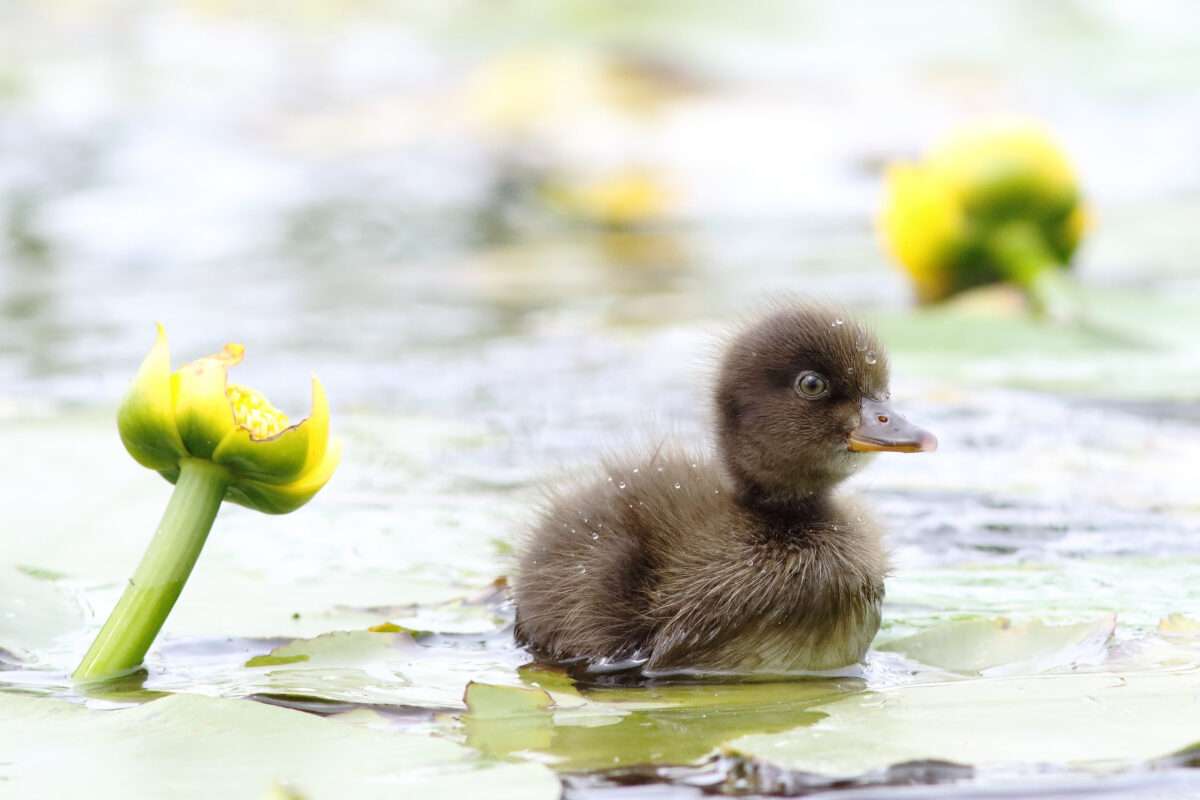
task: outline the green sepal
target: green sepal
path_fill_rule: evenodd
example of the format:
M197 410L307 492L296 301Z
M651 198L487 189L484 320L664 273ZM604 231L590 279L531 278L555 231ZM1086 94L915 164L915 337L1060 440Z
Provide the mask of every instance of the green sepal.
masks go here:
M177 468L179 462L187 453L175 421L170 384L169 352L164 328L158 324L158 333L155 345L143 361L125 394L117 414L118 431L125 448L138 463L148 468L161 471Z
M272 485L284 484L302 477L306 471L317 469L324 459L329 429L329 407L323 388L314 376L312 383L312 410L307 418L274 436L263 439L255 439L250 432L238 425L227 434L212 455L212 461L227 467L239 478Z
M250 431L239 426L227 433L212 455L212 461L228 468L241 479L247 479L269 484L283 484L295 479L302 473L306 465L309 446L309 427L307 419L299 424L286 429L275 436L264 439L254 439Z
M239 479L230 485L226 493L226 500L266 513L275 514L289 513L304 505L327 483L339 463L341 444L339 440L330 443L321 462L311 472L290 483L279 485L244 479Z

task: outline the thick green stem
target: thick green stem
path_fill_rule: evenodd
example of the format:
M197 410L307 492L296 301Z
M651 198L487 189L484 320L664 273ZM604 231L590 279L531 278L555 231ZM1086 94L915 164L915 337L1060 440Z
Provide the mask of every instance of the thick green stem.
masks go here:
M993 231L988 240L988 251L1013 281L1025 291L1035 312L1040 316L1054 318L1071 318L1076 316L1077 304L1073 294L1073 284L1060 261L1051 253L1042 234L1034 223L1026 221L1013 221L1005 224Z
M208 461L190 458L182 460L175 488L154 537L117 605L73 675L77 681L115 677L137 668L163 625L189 576L210 530L230 481L229 470Z

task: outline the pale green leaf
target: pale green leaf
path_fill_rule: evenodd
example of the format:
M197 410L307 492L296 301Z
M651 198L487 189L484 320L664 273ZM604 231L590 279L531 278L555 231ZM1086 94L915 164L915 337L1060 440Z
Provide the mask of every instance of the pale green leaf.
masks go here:
M1081 662L1096 662L1103 659L1105 646L1113 634L1117 616L1109 614L1094 621L1072 625L1045 625L1040 619L1016 624L1005 618L961 620L930 628L915 634L878 645L877 650L897 652L927 665L960 672L990 675L1033 673L1071 666Z
M86 618L83 608L73 596L60 589L54 581L33 575L12 566L0 565L0 662L6 661L5 652L20 661L36 664L50 660L77 641L86 629Z
M257 800L280 786L305 798L473 797L485 785L488 798L558 798L561 785L550 770L538 765L496 763L453 743L424 736L369 730L299 712L246 701L179 695L124 709L97 711L60 701L0 695L0 781L6 797L219 798Z
M248 660L242 668L229 669L211 683L212 690L227 696L268 694L367 704L424 706L433 709L462 709L464 692L473 679L519 687L521 682L516 669L525 656L512 649L493 653L483 649L420 645L406 632L391 633L364 631L333 632L311 639L300 639ZM147 689L184 691L197 684L195 675L163 673L147 681Z
M907 686L855 694L813 709L826 716L813 725L773 735L749 735L728 743L727 751L781 768L835 776L856 775L909 761L934 759L978 766L1005 765L1011 769L1033 770L1040 765L1068 765L1082 768L1139 762L1168 755L1200 739L1200 671L1176 673L1110 675L1073 673L1003 678L980 678L929 685Z
M500 686L472 681L467 685L463 699L470 717L480 720L536 714L548 712L553 703L551 696L544 690L510 686Z

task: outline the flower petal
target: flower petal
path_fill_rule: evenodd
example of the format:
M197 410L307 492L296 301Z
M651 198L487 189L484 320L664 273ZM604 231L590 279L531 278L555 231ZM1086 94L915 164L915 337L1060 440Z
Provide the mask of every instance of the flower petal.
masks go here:
M227 369L241 361L244 348L240 344L226 344L221 353L186 364L171 374L171 390L179 433L188 452L194 457L208 459L222 440L236 424L232 405L226 393Z
M140 465L157 470L177 469L179 459L188 454L175 421L172 400L168 342L163 325L157 325L157 336L155 344L140 366L138 372L126 392L117 414L119 436L130 454Z
M279 514L290 513L308 502L328 481L338 466L341 452L341 441L335 439L327 445L322 461L295 481L287 484L275 485L249 480L236 481L227 489L226 500L266 513Z
M321 463L326 449L329 430L329 409L323 388L314 375L312 390L312 411L307 418L274 436L263 439L254 438L250 431L239 425L229 432L213 452L212 459L215 463L228 467L237 477L275 485L291 482Z
M235 476L275 484L287 483L302 474L306 462L309 446L308 442L310 433L307 419L271 437L259 440L253 437L250 431L238 426L228 432L211 455L213 461L230 469Z
M309 441L309 449L306 457L304 473L317 469L324 462L329 442L329 431L330 423L328 402L323 386L317 377L313 374L312 383L312 407L311 412L305 423L310 424Z

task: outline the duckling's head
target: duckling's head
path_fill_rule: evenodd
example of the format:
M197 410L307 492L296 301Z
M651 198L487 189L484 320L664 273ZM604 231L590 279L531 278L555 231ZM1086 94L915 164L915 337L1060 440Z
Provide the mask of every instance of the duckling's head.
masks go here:
M886 355L872 332L852 320L846 312L812 303L795 303L776 309L739 332L728 345L721 362L715 392L716 426L722 461L743 502L758 505L793 505L823 493L863 466L877 451L918 452L937 449L935 436L909 422L889 406L889 376Z

